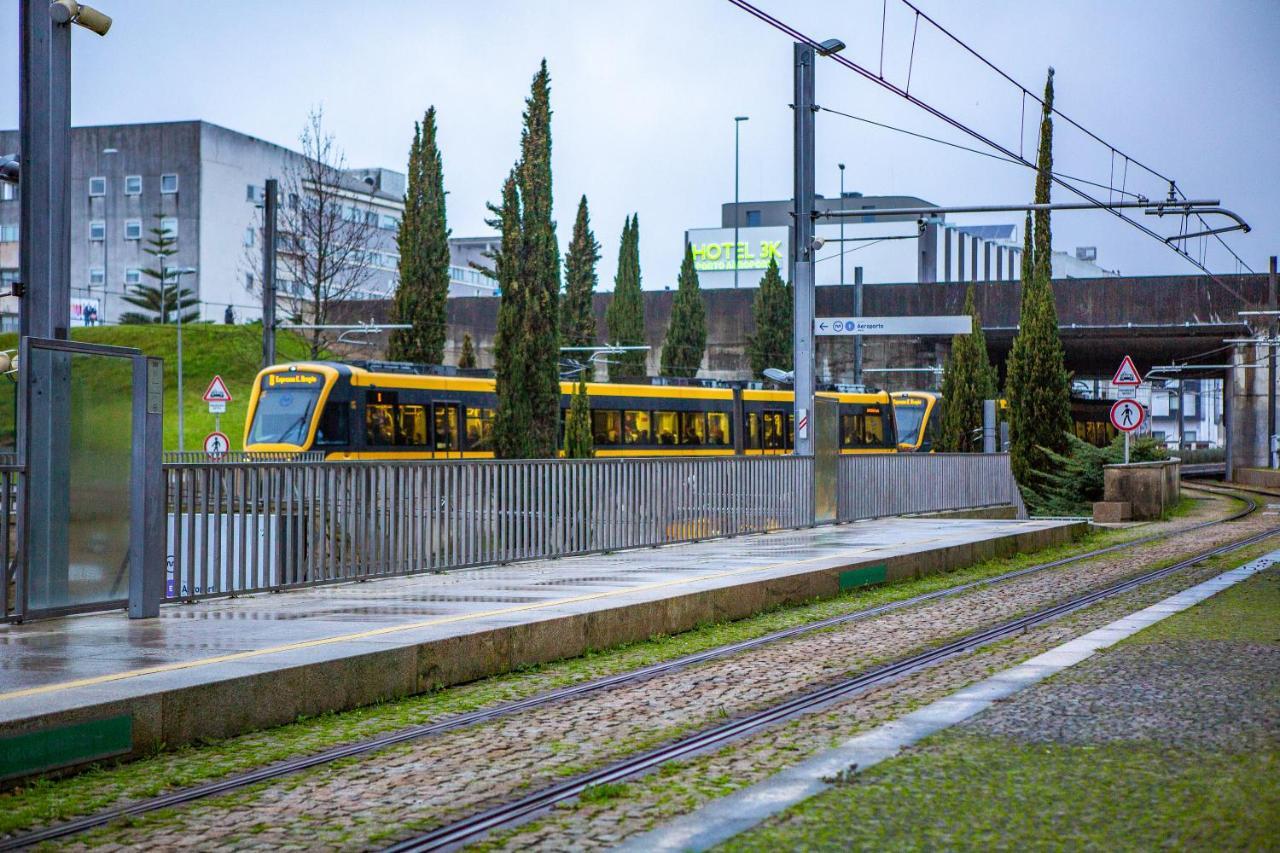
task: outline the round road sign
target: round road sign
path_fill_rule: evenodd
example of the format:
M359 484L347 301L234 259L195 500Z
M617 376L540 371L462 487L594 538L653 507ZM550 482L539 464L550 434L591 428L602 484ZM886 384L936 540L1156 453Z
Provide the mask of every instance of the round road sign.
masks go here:
M206 455L212 460L217 460L222 458L230 449L229 439L225 434L219 431L210 432L205 438L203 444Z
M1110 419L1113 426L1123 432L1131 432L1138 429L1145 419L1145 411L1142 405L1132 398L1124 398L1116 401L1110 409Z

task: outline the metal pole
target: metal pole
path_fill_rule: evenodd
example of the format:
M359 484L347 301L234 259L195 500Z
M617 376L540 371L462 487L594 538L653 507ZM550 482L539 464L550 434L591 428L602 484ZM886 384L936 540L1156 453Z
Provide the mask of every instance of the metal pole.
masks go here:
M814 235L815 179L815 51L809 44L797 42L794 46L794 236L791 253L794 300L793 324L795 436L794 453L799 456L813 456L812 431L808 424L814 392L813 326L814 308L814 289L812 247Z
M983 400L983 453L995 453L997 448L997 400Z
M1130 438L1129 433L1127 430L1124 434L1124 464L1128 465L1130 462Z
M70 187L70 24L54 22L47 0L19 0L19 145L21 157L19 276L25 290L20 302L20 338L67 339L70 320ZM27 466L19 502L19 529L26 532L24 568L18 571L19 607L26 610L32 588L46 590L45 602L64 600L69 575L70 435L70 357L45 352L34 359L20 358L18 445L20 458ZM39 388L43 399L33 412L32 389Z
M278 196L278 179L266 179L265 186L263 240L263 300L262 304L263 320L263 368L276 364L276 253L275 249L276 239Z
M1277 354L1275 346L1269 346L1268 352L1268 456L1270 467L1274 469L1280 466L1280 456L1277 445ZM1277 310L1277 256L1270 256L1268 282L1268 310ZM1269 330L1269 336L1275 339L1277 330L1275 321L1273 316Z
M854 372L853 380L855 385L861 384L863 380L864 339L862 335L856 335L854 339ZM854 316L861 318L864 310L863 303L863 266L854 266Z
M1185 406L1184 379L1179 378L1177 383L1178 403L1178 433L1177 447L1180 452L1185 449L1184 443L1185 427Z
M132 450L132 474L130 488L130 524L128 613L130 618L152 618L158 616L165 583L165 500L162 463L163 419L163 363L162 359L138 356L133 362L133 429L142 434L134 438Z
M734 199L734 245L733 249L734 275L734 289L738 288L739 265L738 260L740 207L739 206L739 140L740 120L735 117L735 150Z
M846 283L844 266L845 262L845 253L844 240L845 236L844 225L844 218L842 217L839 224L840 232L839 282L842 286ZM843 212L845 208L845 187L844 183L845 171L845 163L838 163L840 182L840 207Z

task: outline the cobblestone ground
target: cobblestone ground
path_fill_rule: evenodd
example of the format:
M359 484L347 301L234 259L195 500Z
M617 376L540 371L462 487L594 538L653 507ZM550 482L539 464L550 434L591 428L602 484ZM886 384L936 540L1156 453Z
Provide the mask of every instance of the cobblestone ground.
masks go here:
M295 848L367 849L581 771L729 715L767 704L797 691L1142 570L1154 564L1275 526L1275 519L1256 516L1239 523L1172 536L1138 550L1048 572L780 644L633 685L383 752L361 761L337 764L232 797L206 801L176 813L159 813L127 827L112 827L75 844L162 848L198 843L202 849ZM1107 606L1031 633L1017 643L959 661L846 703L833 713L801 721L754 739L749 749L733 750L635 785L637 795L581 808L512 838L511 846L543 845L548 849L603 846L651 825L659 816L681 812L709 796L751 781L854 730L884 720L1116 616L1115 606ZM1212 572L1191 570L1159 588L1182 587ZM1129 610L1166 590L1127 596Z

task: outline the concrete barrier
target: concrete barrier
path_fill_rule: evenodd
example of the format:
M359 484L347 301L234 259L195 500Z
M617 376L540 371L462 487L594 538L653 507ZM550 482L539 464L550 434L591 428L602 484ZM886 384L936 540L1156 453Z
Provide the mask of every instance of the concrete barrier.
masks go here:
M1280 470L1264 468L1238 468L1233 471L1233 481L1241 485L1280 491Z
M1150 462L1110 465L1104 467L1104 502L1128 502L1131 506L1133 520L1145 520L1161 518L1180 501L1180 461L1176 458Z

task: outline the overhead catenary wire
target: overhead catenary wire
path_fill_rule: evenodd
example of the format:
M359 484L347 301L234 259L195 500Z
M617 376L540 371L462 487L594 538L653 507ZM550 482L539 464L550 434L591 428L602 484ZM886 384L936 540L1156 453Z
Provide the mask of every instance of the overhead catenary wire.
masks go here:
M1001 153L1031 168L1036 168L1034 164L984 134L929 103L922 100L840 53L826 53L828 59L899 96L942 121ZM1051 176L1052 181L1090 204L1108 212L1167 247L1208 276L1216 283L1236 295L1235 291L1192 254L1164 239L1160 234L1057 176ZM732 4L797 41L819 49L820 42L745 0L727 0ZM937 29L1022 92L1024 97L1030 96L1043 106L1044 101L906 0L899 0L923 17ZM1051 112L1104 146L1116 147L1056 109ZM1135 165L1171 184L1173 180L1117 148L1115 149Z

